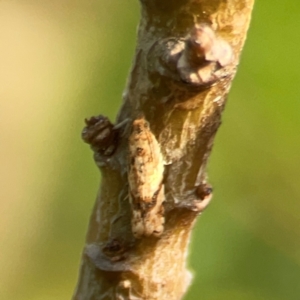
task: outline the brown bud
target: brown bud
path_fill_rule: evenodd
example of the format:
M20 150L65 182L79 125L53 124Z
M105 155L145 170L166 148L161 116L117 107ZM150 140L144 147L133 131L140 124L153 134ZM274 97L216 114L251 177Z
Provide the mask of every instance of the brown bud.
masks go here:
M218 38L212 28L207 25L203 24L201 25L196 25L191 31L189 38L187 39L187 43L190 44L193 49L190 51L193 52L200 58L204 58L208 62L218 62L221 66L225 66L231 62L233 58L233 54L230 45L224 40L219 37Z
M85 119L86 126L82 132L82 138L86 143L90 144L92 149L96 152L106 156L112 155L116 147L117 132L114 128L113 124L109 120L108 118L101 115Z
M208 183L204 182L203 182L197 187L196 192L197 195L200 199L197 201L195 201L195 207L196 207L198 212L203 212L210 202L212 198L212 188Z
M221 76L217 71L228 65L233 61L233 53L229 44L224 40L216 35L213 29L209 25L203 24L194 26L185 41L185 47L177 63L177 68L183 81L198 85L215 83Z
M197 194L201 200L203 200L208 197L211 196L213 190L211 186L207 183L206 182L202 182L197 188L196 193L197 191Z
M115 238L106 243L102 250L105 255L110 258L111 261L119 261L125 258L125 253L127 249L128 251L128 245L126 248L124 240Z

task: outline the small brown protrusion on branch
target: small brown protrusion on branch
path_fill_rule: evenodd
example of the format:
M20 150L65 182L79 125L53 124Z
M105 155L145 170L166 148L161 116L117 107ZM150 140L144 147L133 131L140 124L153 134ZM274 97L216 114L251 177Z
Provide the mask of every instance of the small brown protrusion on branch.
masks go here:
M124 260L126 257L125 253L127 252L130 247L126 246L126 244L124 240L115 238L109 241L103 246L102 251L106 256L110 257L111 261L117 261Z
M217 62L223 67L229 64L233 59L233 54L229 44L224 40L216 36L216 35L212 28L207 25L203 24L201 25L197 25L192 29L189 37L186 41L187 48L186 49L186 54L190 56L190 61L196 63L198 59L198 63L211 62Z
M185 40L185 46L179 59L177 64L177 68L183 81L197 85L212 84L225 75L217 71L234 61L233 60L233 52L229 44L224 40L217 36L211 27L205 24L195 25L191 32Z
M114 129L114 125L110 122L108 118L102 115L94 116L89 119L85 119L86 126L82 132L82 139L87 143L91 145L91 147L95 153L98 153L104 156L109 156L113 154L116 148L117 135L118 131Z
M195 193L196 199L194 200L182 201L176 204L176 207L184 208L198 213L202 213L206 208L209 204L212 198L212 188L208 183L204 182L203 182L198 186L196 188Z
M197 187L196 192L197 196L198 195L200 199L199 203L196 205L199 212L203 212L210 202L212 198L212 190L213 192L212 186L205 182L203 182Z
M126 272L131 271L131 267L130 266L126 261L127 260L119 259L120 260L113 259L105 254L99 245L94 244L90 244L85 247L85 254L93 264L95 266L99 269L103 271L114 272Z

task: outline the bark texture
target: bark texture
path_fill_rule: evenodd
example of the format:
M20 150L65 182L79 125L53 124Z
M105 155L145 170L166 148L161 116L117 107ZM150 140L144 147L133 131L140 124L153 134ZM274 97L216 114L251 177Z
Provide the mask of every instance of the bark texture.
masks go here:
M107 118L100 116L86 120L87 125L83 132L83 139L90 144L95 153L95 160L102 173L102 180L90 222L83 254L78 284L72 300L117 299L181 299L191 281L191 276L186 267L187 250L192 228L197 217L207 205L211 197L211 190L207 182L205 168L221 118L228 92L238 64L239 58L246 36L254 0L141 0L141 18L134 61L126 89L123 95L123 103L114 126ZM164 166L163 180L152 198L152 203L143 208L133 200L128 182L128 173L131 169L129 158L129 141L134 120L144 119L150 127L151 134L158 143ZM159 226L164 230L150 232L146 230L147 234L133 234L132 215L144 217L151 213L154 218L159 211ZM163 198L163 207L158 209L158 202L161 204ZM155 199L159 193L160 200ZM141 208L140 214L135 212ZM136 178L131 173L130 178Z

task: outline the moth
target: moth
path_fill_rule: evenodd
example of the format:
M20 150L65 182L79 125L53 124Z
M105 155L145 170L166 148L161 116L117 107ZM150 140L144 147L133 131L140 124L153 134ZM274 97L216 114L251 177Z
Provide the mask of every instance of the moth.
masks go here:
M164 229L164 209L163 205L164 199L164 187L163 183L164 163L163 156L161 152L159 144L151 130L148 122L142 117L133 121L129 142L128 174L129 190L129 197L132 210L132 218L131 222L133 234L136 238L140 238L144 236L160 236Z

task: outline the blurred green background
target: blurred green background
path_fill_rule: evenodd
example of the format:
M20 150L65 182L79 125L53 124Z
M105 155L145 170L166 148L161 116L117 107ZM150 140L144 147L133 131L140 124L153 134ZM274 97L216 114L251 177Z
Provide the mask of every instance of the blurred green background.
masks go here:
M76 284L81 254L89 217L99 185L99 173L92 160L92 153L80 138L84 117L102 113L114 119L116 115L135 47L135 35L139 17L138 0L108 0L51 0L2 0L0 4L0 145L0 177L1 181L0 198L1 223L0 230L0 300L61 300L70 299ZM300 300L300 164L300 108L299 59L300 5L295 0L279 1L263 0L256 3L248 37L237 76L234 82L209 164L210 181L214 187L214 198L211 205L198 221L191 246L189 264L195 275L193 283L185 299L222 300L226 299L259 300Z

